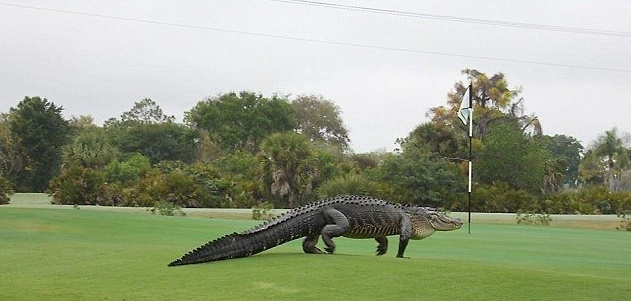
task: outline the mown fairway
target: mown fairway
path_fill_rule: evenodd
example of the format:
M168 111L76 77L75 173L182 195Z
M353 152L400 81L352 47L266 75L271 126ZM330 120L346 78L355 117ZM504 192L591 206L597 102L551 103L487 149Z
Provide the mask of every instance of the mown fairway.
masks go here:
M240 231L255 225L256 221L164 217L135 212L130 213L67 209L19 208L3 206L0 211L0 300L377 300L508 300L629 300L631 296L631 233L619 231L474 223L471 236L466 229L436 234L425 240L411 242L406 253L411 259L395 259L397 240L391 237L390 253L382 257L372 256L376 244L370 240L337 239L337 255L310 255L302 253L298 240L249 258L169 268L168 263L207 241L233 231Z

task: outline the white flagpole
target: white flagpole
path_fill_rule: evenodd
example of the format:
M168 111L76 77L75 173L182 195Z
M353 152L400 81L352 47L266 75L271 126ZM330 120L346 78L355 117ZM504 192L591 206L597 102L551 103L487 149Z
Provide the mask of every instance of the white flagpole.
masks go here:
M472 233L471 232L471 207L472 185L472 148L473 126L473 109L471 92L470 90L469 97L469 146L468 169L468 234ZM472 85L470 85L469 89L472 89Z
M473 111L472 84L471 81L463 96L460 105L458 109L457 115L465 125L469 124L469 146L468 169L468 232L470 235L471 231L471 208L472 186L472 148L473 126ZM468 101L468 107L463 108L464 101ZM468 110L468 116L465 116L464 109Z

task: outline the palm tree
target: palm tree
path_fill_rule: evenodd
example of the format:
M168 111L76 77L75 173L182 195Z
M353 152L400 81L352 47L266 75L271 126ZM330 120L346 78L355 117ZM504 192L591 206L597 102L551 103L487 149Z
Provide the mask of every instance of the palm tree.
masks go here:
M287 205L292 208L300 204L304 196L312 192L313 180L317 175L317 169L312 154L311 148L307 138L305 136L295 133L277 133L265 138L261 144L260 157L261 169L266 187L266 190L276 197L286 200L287 204L279 204L283 206Z
M597 139L593 147L594 154L598 156L606 163L605 168L606 177L610 191L616 191L616 184L622 173L629 165L630 160L628 151L625 147L625 141L626 139L620 138L617 132L617 127L607 131Z
M377 189L374 183L368 179L365 175L361 174L349 173L333 178L321 185L318 189L318 198L324 198L333 197L339 195L377 195Z

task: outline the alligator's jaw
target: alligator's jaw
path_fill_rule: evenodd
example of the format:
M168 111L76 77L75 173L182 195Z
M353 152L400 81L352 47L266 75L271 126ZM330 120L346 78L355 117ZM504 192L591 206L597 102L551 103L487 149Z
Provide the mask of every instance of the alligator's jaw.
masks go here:
M440 215L435 218L430 219L430 222L433 228L438 231L450 231L460 229L463 224L462 220L459 218L454 218L443 215Z

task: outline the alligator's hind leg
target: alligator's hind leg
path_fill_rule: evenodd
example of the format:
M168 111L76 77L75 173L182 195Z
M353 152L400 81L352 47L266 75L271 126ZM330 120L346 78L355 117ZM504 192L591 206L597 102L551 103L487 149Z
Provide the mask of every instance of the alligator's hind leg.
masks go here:
M302 245L303 247L303 251L306 253L318 254L322 254L323 252L316 246L320 235L319 233L315 233L317 234L313 234L306 237L305 238Z
M329 209L323 212L325 221L328 223L323 228L321 232L322 238L327 247L324 249L328 252L332 254L335 249L335 245L332 238L341 236L348 230L349 226L349 222L345 215L339 211L335 209Z
M379 256L386 254L388 247L388 241L387 237L383 236L384 237L378 237L374 239L378 242L377 250L376 251L376 255Z

